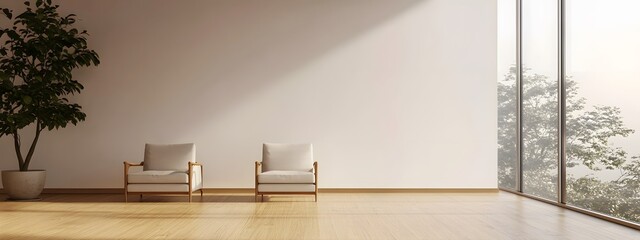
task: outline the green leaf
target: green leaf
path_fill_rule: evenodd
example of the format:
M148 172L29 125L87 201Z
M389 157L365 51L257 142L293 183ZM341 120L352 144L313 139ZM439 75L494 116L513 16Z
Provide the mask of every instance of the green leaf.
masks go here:
M87 31L73 27L76 20L74 13L63 17L57 12L58 5L53 5L51 0L32 0L24 2L23 8L14 17L11 10L0 7L0 14L15 20L11 21L0 20L2 27L0 27L0 36L3 40L0 46L0 136L13 133L38 121L42 129L56 129L78 124L84 120L86 116L79 105L70 102L67 98L70 94L80 93L83 88L82 84L73 79L72 71L77 68L99 64L99 57L96 52L88 48L86 36ZM15 79L22 79L18 76L24 76L25 81L16 81L18 85L14 85Z
M4 89L8 90L13 88L13 84L10 80L6 79L7 80L2 80L2 82Z
M2 11L4 14L8 19L12 19L12 11L10 9L2 8Z
M0 80L4 81L2 82L6 81L9 81L10 77L9 75L2 71L0 71Z
M27 95L23 95L25 96L22 96L22 102L23 100L24 104L28 105L31 104L32 100L33 99L29 96Z
M16 40L14 39L18 39L21 37L14 31L16 30L9 30L11 31L7 31L7 34L10 38Z

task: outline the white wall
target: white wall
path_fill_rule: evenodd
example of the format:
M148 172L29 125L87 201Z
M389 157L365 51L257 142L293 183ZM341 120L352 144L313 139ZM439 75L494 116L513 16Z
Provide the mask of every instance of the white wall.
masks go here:
M496 188L496 4L494 0L273 1L74 1L61 2L63 13L77 13L81 20L78 25L91 33L89 44L100 53L102 63L99 67L79 70L75 75L87 88L76 98L87 114L87 120L77 126L43 134L32 165L32 169L48 169L48 188L114 188L122 186L122 164L123 160L142 161L144 143L167 143L196 142L197 160L205 165L205 188L241 188L253 186L253 162L261 158L261 142L313 142L320 170L320 188ZM17 169L10 137L3 137L0 141L0 169Z

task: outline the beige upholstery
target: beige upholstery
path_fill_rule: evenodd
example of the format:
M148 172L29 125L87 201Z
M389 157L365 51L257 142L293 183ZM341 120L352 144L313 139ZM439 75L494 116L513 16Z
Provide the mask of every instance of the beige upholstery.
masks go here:
M287 144L265 143L263 146L263 153L262 162L256 162L255 187L256 199L258 195L262 196L266 194L313 194L317 202L317 162L314 162L313 155L313 146L310 144Z
M188 185L182 184L129 184L128 188L130 192L141 193L148 193L161 192L165 193L174 192L188 192L189 190Z
M144 169L142 165L133 165L129 166L127 173L129 174L136 173L144 171Z
M135 183L175 183L188 184L188 175L186 172L170 171L158 171L151 170L135 173L130 173L128 177L128 181L130 184Z
M186 144L171 144L167 145L147 144L145 145L144 166L144 170L166 170L188 172L188 162L195 162L195 144L188 143Z
M125 161L125 201L128 201L128 193L138 193L142 198L142 193L181 193L188 194L190 202L192 198L192 192L199 190L202 196L203 181L202 166L195 161L195 144L190 143L186 144L172 144L168 145L146 144L145 149L144 161L138 164L133 164Z
M289 171L278 171L275 170L259 173L258 178L258 183L315 183L315 177L313 172Z
M266 143L263 146L263 156L262 161L263 167L263 171L279 170L302 171L311 171L313 167L313 148L311 144L288 144Z
M315 186L312 184L259 184L258 187L258 191L266 194L270 192L286 193L287 192L307 192L314 193L315 191Z

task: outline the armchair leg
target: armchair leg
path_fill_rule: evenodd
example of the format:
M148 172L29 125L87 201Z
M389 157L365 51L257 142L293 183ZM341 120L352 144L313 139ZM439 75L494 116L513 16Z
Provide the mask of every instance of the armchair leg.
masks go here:
M144 194L140 194L140 196L139 200L142 201L143 195Z
M192 202L192 192L189 192L189 202Z
M203 190L201 187L200 192L200 196L202 199L203 195Z
M126 189L124 194L125 198L125 203L128 203L128 193Z
M314 194L315 200L316 203L317 201L317 193Z

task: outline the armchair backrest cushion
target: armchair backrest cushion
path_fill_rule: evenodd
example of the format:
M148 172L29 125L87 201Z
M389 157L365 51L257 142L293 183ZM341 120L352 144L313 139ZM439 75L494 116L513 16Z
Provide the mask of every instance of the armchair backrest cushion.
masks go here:
M262 170L265 171L277 170L300 171L311 171L313 168L313 149L312 144L288 144L267 143L263 144Z
M145 144L144 165L144 170L161 170L188 171L188 162L195 162L196 151L195 144L191 143L184 144L170 144L166 145L154 144Z

